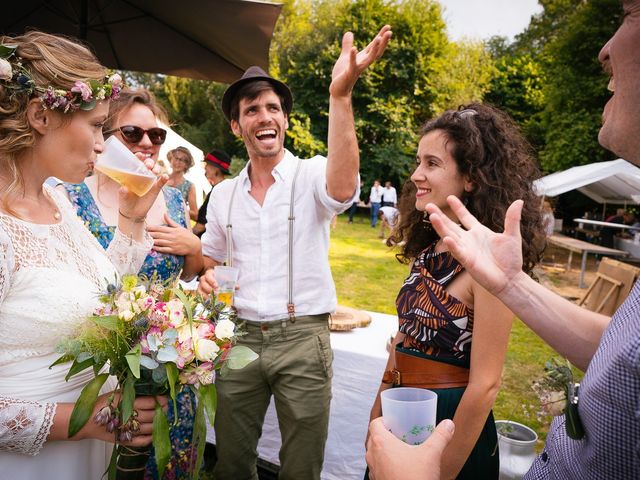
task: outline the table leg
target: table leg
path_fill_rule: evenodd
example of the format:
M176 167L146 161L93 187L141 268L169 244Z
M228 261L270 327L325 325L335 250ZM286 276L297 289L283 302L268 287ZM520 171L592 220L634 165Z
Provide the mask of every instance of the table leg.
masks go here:
M569 254L567 262L567 266L566 270L569 272L571 271L572 265L572 259L573 251L569 250Z
M582 256L581 269L579 283L579 288L585 288L584 281L584 276L586 268L587 262L587 258L588 252L584 251Z

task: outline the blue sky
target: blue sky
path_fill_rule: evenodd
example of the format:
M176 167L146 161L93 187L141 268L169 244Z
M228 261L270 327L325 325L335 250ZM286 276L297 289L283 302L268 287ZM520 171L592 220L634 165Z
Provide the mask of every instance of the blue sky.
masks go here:
M443 16L447 24L450 38L455 41L465 37L472 39L485 39L495 35L507 36L511 39L526 28L532 15L540 12L542 9L537 0L439 0L444 9Z

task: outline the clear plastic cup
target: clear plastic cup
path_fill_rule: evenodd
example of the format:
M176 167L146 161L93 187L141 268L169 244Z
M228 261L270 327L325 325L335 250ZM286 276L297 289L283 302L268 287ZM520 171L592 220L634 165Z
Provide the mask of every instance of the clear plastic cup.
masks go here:
M384 425L398 438L409 445L418 445L426 441L435 428L437 403L437 396L435 392L426 389L405 387L398 387L385 390L381 392L381 402Z
M226 304L227 305L233 305L233 297L239 273L239 269L234 267L226 266L214 266L214 275L219 287L217 294L217 300Z
M138 196L142 196L150 190L157 177L145 166L143 162L122 143L114 135L105 140L103 152L98 155L95 168L127 188Z

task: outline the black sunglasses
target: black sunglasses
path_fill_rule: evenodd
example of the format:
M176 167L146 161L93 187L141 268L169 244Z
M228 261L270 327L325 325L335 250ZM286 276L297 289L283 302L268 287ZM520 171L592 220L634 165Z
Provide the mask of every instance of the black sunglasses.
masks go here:
M145 130L140 127L127 125L105 132L107 134L112 133L119 130L126 141L133 144L138 143L142 140L145 134L147 134L152 144L157 145L163 144L166 139L167 131L158 127L151 128Z

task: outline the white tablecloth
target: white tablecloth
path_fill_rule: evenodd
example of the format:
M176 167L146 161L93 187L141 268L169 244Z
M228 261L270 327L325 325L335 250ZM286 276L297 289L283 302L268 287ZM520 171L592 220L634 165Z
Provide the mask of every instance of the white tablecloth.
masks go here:
M386 345L388 339L397 331L397 320L395 316L372 312L368 312L372 317L372 322L368 327L355 329L347 332L331 332L331 342L334 355L331 411L329 425L329 431L322 474L322 480L362 480L366 465L364 443L368 426L370 409L378 389L388 356ZM281 444L280 434L273 401L267 411L262 435L258 447L259 457L279 466L278 454ZM216 443L213 428L209 427L207 434L207 442Z

